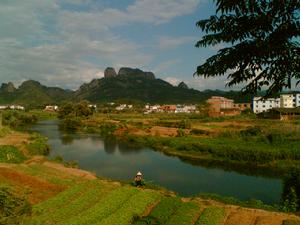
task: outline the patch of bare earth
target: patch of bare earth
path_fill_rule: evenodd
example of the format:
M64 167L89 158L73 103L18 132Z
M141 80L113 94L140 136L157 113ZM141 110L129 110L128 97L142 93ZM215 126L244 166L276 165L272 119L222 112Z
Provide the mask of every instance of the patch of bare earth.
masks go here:
M72 168L66 167L62 164L57 163L48 161L47 160L45 157L41 156L35 156L25 162L25 164L29 165L38 164L42 165L48 168L50 169L48 170L55 170L61 172L62 177L63 176L66 175L83 178L83 179L92 180L97 179L97 177L93 173L83 170L75 168Z
M29 175L19 172L17 172L14 170L5 166L3 168L0 164L0 182L1 180L10 184L11 184L17 188L26 189L27 189L28 199L29 203L35 204L45 200L53 196L54 196L65 189L65 187L60 185L56 185L48 182L44 180L39 179L33 176Z
M21 145L28 140L29 136L28 134L16 132L12 132L14 133L9 134L4 137L1 137L0 140L0 145L12 145L16 146Z
M152 136L156 136L167 137L177 136L178 132L178 129L177 128L163 127L159 126L155 126L150 129L150 133Z
M265 211L265 210L245 208L237 206L232 205L228 205L218 202L212 200L200 199L196 199L204 209L205 208L211 206L223 207L226 212L226 216L222 225L282 225L284 220L291 220L300 221L300 217L295 215L284 213Z

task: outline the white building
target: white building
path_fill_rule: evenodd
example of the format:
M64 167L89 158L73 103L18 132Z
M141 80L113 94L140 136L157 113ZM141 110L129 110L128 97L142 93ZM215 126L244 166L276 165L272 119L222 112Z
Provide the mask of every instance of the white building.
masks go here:
M296 107L295 98L296 96L293 94L283 94L281 95L280 96L280 107L283 108L294 108Z
M270 98L264 99L261 97L254 97L253 102L253 112L257 114L258 113L266 112L267 111L273 108L279 108L280 106L280 99L278 98Z
M265 99L261 97L254 97L253 102L253 112L257 114L258 113L266 112L271 109L276 108L293 108L300 107L300 93L296 93L294 94L281 94L279 98L267 98Z
M47 105L44 110L47 111L57 111L58 110L58 106L56 105Z
M298 94L295 94L295 101L296 107L300 107L300 93L296 93Z
M22 106L18 105L10 105L9 108L13 110L24 110L26 109Z

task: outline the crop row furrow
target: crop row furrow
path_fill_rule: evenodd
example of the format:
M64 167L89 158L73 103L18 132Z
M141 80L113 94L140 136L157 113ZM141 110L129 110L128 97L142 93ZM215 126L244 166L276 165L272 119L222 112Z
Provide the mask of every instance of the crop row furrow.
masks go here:
M35 206L34 205L33 212L34 214L39 215L43 214L43 213L47 214L53 211L58 210L63 207L63 206L68 205L78 197L81 195L88 189L92 186L96 184L96 183L97 182L93 181L91 182L87 182L80 184L68 189L65 191L50 199Z
M95 224L98 225L128 225L132 224L134 217L139 216L145 212L146 210L150 205L155 203L160 197L160 195L156 192L151 191L147 190L149 191L142 191L130 198L119 210L112 214L108 217Z
M224 219L226 215L225 210L224 208L216 207L209 207L205 209L204 210L200 216L197 222L196 221L196 225L220 225Z
M106 194L112 189L106 189L99 185L97 185L90 189L85 193L77 198L69 204L64 206L53 212L49 214L43 215L37 218L35 218L39 221L44 221L46 225L48 223L53 223L55 224L66 219L66 216L71 217L75 215L79 215L82 211L87 209L91 207L101 200L105 194Z
M187 203L182 203L181 205L176 211L165 224L168 225L175 225L173 224L180 225L192 225L199 214L200 208L200 206L195 202L185 202Z
M104 198L99 202L94 205L94 206L83 212L79 215L64 221L64 222L58 224L63 225L90 225L95 224L105 218L109 216L113 213L117 211L130 197L138 193L139 191L138 189L126 187L121 187L111 192Z

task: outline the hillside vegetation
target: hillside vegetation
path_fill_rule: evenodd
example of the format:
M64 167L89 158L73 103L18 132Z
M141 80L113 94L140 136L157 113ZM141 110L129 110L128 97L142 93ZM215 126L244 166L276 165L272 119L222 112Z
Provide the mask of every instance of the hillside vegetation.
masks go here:
M164 80L155 78L154 74L150 72L145 72L138 69L125 68L121 68L119 74L93 80L89 83L81 85L79 89L75 91L66 90L56 87L48 87L33 80L24 81L17 89L12 83L4 84L0 87L0 104L20 104L30 108L40 108L50 104L60 104L66 101L72 101L76 102L80 100L87 100L93 103L105 103L115 101L131 101L147 103L164 103L168 104L175 103L200 103L212 96L217 95L231 98L238 102L250 102L253 97L249 95L243 96L240 92L232 91L227 92L223 91L215 90L200 91L189 88L186 84L182 83L178 86L174 86Z

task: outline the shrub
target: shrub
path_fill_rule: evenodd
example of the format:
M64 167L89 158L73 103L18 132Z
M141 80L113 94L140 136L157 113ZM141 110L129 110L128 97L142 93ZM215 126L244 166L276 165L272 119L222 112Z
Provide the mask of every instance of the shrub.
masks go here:
M44 137L38 134L34 134L31 138L31 142L30 143L26 145L26 147L30 155L34 156L35 155L42 155L47 156L50 152L50 148L48 144L47 143L47 138Z
M19 111L15 111L7 110L9 111L4 111L2 114L2 124L6 126L8 126L14 128L20 127L37 122L38 119L36 115L32 115L24 112Z
M31 207L27 200L23 198L19 197L18 197L14 194L10 188L4 186L0 186L0 224L8 224L6 225L12 224L10 225L17 224L21 224L21 222L24 216L30 214L31 210Z
M23 162L26 158L16 147L7 145L8 146L0 146L0 162L5 163L19 163Z

